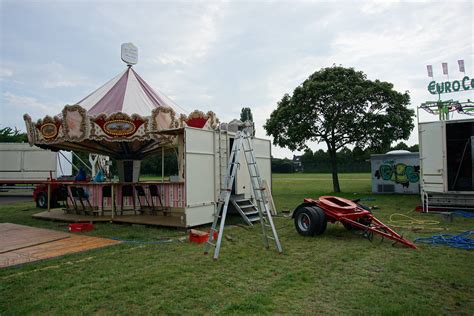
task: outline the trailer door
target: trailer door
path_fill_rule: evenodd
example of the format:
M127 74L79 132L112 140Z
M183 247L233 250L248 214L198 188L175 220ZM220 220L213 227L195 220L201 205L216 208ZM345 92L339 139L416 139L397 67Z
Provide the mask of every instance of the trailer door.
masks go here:
M421 186L423 191L428 192L437 192L442 193L447 191L446 182L446 140L445 121L438 121L436 122L420 123L419 126L420 163L421 167Z

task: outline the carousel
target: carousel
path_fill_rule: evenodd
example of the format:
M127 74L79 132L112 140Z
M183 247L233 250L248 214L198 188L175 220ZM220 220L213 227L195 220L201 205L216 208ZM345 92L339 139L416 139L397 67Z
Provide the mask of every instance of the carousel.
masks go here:
M28 114L24 114L29 144L54 151L65 150L107 156L116 162L117 175L97 181L90 180L63 182L65 194L64 208L53 209L34 215L38 218L71 221L95 220L112 221L182 227L190 227L211 222L216 198L220 189L219 161L225 161L215 155L227 152L228 142L221 146L223 134L228 141L232 136L219 130L219 122L213 112L205 113L197 110L189 114L164 94L152 88L132 67L136 62L136 48L127 44L126 50L122 49L122 58L127 64L126 69L99 88L75 104L65 106L59 115L45 117L34 121ZM162 157L168 150L177 154L178 174L166 181L163 173L161 179L153 181L140 181L140 165L142 160L148 156L160 153ZM265 149L264 157L270 159L270 152Z

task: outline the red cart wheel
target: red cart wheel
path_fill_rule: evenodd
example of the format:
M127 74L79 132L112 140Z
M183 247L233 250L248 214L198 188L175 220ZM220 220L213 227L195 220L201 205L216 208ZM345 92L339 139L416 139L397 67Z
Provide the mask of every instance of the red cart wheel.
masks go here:
M302 206L296 209L294 216L295 227L299 234L305 236L311 236L323 234L326 229L327 225L327 220L325 215L323 211L319 207L313 206Z

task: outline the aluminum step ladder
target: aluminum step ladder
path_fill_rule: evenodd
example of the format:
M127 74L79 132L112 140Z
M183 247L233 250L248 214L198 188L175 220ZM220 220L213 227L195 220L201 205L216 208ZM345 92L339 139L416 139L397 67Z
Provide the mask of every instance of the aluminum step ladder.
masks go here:
M225 189L226 183L226 176L228 164L229 157L228 154L228 146L229 140L227 131L222 131L224 130L219 129L218 140L218 151L217 153L219 161L219 184L220 190L221 190Z
M281 253L282 249L270 211L263 192L265 190L262 186L262 182L256 161L255 153L253 149L249 132L251 129L246 127L236 133L232 149L227 168L226 178L225 182L226 186L221 190L216 209L212 226L209 234L209 238L204 247L204 254L208 254L209 250L211 246L215 247L213 258L217 259L220 251L225 223L231 194L236 174L239 167L239 163L242 152L244 153L245 161L248 167L252 188L253 190L262 231L262 236L265 247L268 249L270 244L269 240L273 241L278 251ZM214 233L218 232L217 240L214 244Z

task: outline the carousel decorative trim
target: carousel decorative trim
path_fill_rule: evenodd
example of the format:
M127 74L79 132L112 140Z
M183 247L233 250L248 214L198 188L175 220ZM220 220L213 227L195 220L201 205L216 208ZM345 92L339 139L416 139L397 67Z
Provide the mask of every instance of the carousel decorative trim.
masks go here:
M62 115L64 122L62 125L64 134L64 140L77 141L77 142L81 141L85 138L86 134L86 125L87 119L86 117L87 113L85 109L78 105L66 105L62 111Z
M90 120L92 126L91 131L95 131L91 135L99 136L95 128L95 125L99 126L102 131L108 136L113 137L128 137L134 135L138 131L147 130L148 120L136 114L134 114L131 116L125 113L118 112L108 116L105 114L101 114ZM144 136L144 132L138 136ZM143 124L145 128L140 129Z
M198 128L202 128L206 127L209 129L217 129L219 121L216 117L215 113L211 111L207 112L207 114L199 110L195 110L188 115L188 116L181 114L180 119L180 126L186 126Z
M33 127L33 126L31 117L27 114L24 114L23 118L24 118L26 126L27 135L28 143L32 146L34 145L35 135L35 129L31 127Z
M62 121L59 117L55 116L54 118L50 116L47 116L43 118L45 119L39 119L35 125L34 123L34 126L39 133L38 133L44 140L51 141L55 140L58 137Z
M137 142L143 142L141 149L145 155L152 154L161 145L175 142L177 136L162 134L161 131L188 126L206 129L216 129L219 122L214 113L210 111L206 114L199 110L193 111L189 116L181 115L177 120L175 111L169 107L159 107L152 110L149 117L136 114L129 115L121 112L110 114L89 115L85 109L77 105L66 105L62 111L62 115L53 117L47 116L33 123L29 115L25 113L24 118L27 130L28 142L32 145L41 145L46 148L50 145L55 148L66 148L70 150L79 150L83 148L88 151L96 151L96 153L109 154L116 149L107 149L107 143L124 142L128 143Z
M176 114L174 110L172 108L163 106L164 107L158 107L152 110L151 117L151 126L152 130L157 131L165 129L177 128ZM166 124L167 124L166 119L166 117L169 117L170 123L166 126L159 126L159 124L158 120L162 112L166 116L161 118L166 122L162 122Z

